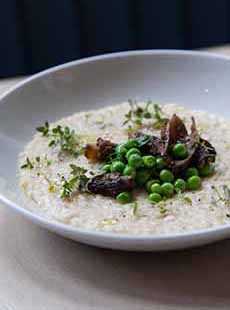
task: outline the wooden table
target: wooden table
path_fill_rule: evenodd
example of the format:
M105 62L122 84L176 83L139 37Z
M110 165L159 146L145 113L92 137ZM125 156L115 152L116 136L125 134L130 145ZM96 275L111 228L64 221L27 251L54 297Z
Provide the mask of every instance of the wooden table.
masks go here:
M90 310L131 310L182 309L186 306L191 309L230 309L230 241L228 240L204 247L185 251L162 253L129 253L99 249L79 244L52 234L16 215L6 208L0 206L0 310ZM22 79L7 79L0 82L0 94ZM230 47L213 51L230 55Z

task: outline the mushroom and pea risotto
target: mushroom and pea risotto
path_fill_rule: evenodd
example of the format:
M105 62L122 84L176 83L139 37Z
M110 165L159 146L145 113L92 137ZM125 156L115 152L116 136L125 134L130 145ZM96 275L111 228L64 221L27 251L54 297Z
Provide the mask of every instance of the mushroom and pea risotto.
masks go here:
M27 144L24 150L19 156L19 180L20 186L27 197L35 202L37 208L48 218L73 226L94 230L100 230L136 234L155 234L190 231L230 223L230 123L221 118L202 111L192 111L175 104L166 104L161 106L150 101L144 102L129 101L124 103L92 111L78 113L51 124L47 121L39 127L31 142Z

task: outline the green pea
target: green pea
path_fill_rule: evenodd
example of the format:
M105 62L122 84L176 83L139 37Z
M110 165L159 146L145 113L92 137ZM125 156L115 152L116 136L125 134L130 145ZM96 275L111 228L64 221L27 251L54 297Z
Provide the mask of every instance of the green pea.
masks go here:
M123 172L123 175L128 176L135 177L136 173L136 170L134 168L127 165L126 166Z
M156 164L156 158L154 156L150 155L145 155L147 156L143 156L143 161L144 165L148 168L153 168Z
M125 164L121 161L115 161L113 162L112 163L111 168L111 172L118 172L122 173L125 167Z
M126 158L128 159L130 155L131 156L133 154L137 154L141 155L141 153L139 149L135 148L131 148L131 150L130 148L126 154Z
M116 199L119 203L124 204L131 202L132 199L131 194L130 192L123 192L119 193L116 197Z
M162 194L160 193L162 193L161 186L160 184L156 183L154 184L152 184L151 188L151 192L154 193Z
M174 185L175 189L175 190L177 193L182 192L184 192L186 188L186 183L183 179L179 178L175 181Z
M139 154L135 153L136 154L131 154L128 158L128 162L129 166L133 167L134 168L138 168L142 166L143 164L143 160L141 156Z
M156 160L156 169L159 171L166 167L166 163L164 159L162 157L158 157Z
M111 170L111 165L110 164L106 164L102 167L102 171L107 172L105 173L109 173Z
M166 182L162 184L161 187L162 195L169 197L173 195L174 191L174 186L170 183Z
M182 143L179 143L175 144L172 151L174 158L179 159L184 159L188 156L188 152L186 146Z
M149 180L146 184L146 188L147 192L151 192L151 187L152 185L158 183L156 184L160 184L160 180L156 179L153 179Z
M135 178L137 185L141 186L145 184L146 184L146 182L150 179L151 175L151 173L148 169L144 168L141 168L136 171L136 178Z
M148 198L150 202L155 204L156 203L160 202L162 199L161 195L157 193L153 193L149 194Z
M190 168L189 167L185 173L187 179L188 178L192 176L198 176L198 172L197 168L193 167Z
M201 186L201 180L199 176L194 175L194 176L189 177L187 181L187 185L190 190L196 190L200 188Z
M136 139L130 139L124 144L127 149L136 148L138 147L138 143Z
M115 150L117 155L124 156L126 155L127 151L127 149L124 144L120 144L118 145L117 145Z
M174 176L170 170L164 169L160 172L160 180L163 182L172 182L174 180Z
M206 165L200 168L199 169L199 175L205 177L206 177L214 173L214 166L210 164L206 164Z

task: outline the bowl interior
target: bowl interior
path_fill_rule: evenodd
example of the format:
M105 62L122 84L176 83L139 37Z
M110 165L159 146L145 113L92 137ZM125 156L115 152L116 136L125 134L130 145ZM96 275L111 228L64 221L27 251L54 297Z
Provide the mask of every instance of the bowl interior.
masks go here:
M150 52L121 53L103 57L96 57L88 60L78 61L49 70L33 78L2 98L0 106L0 142L1 146L0 159L0 193L7 194L11 192L11 199L16 203L20 203L21 194L18 189L16 176L17 164L17 156L24 146L30 139L35 131L35 127L46 120L52 121L79 111L92 109L121 102L130 98L144 100L151 99L159 103L170 102L176 102L194 108L202 109L229 117L230 111L228 104L230 100L229 84L230 70L230 64L228 58L211 56L205 54L193 52L164 52L160 51Z

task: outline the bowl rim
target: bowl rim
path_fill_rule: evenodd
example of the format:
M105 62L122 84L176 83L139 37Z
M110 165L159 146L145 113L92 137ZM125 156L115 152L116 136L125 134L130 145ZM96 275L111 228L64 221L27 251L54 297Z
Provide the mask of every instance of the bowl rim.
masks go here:
M226 224L202 229L194 230L187 232L166 233L156 234L146 233L138 235L129 233L113 232L102 231L77 227L66 224L41 216L30 210L23 207L7 198L7 197L0 192L0 202L14 211L40 226L47 227L52 230L56 231L61 231L63 234L80 235L86 238L88 237L101 238L113 241L134 241L157 242L175 240L185 241L192 238L201 237L206 237L209 235L221 235L227 232L230 232L230 224ZM98 61L108 60L116 58L139 56L148 56L152 55L161 56L188 56L208 59L215 59L219 60L230 61L230 56L225 55L221 55L211 52L183 50L173 50L167 49L163 50L159 49L153 50L137 50L111 53L75 60L49 68L33 75L16 84L15 86L11 87L0 96L0 102L12 93L23 87L33 81L60 70L87 63Z

